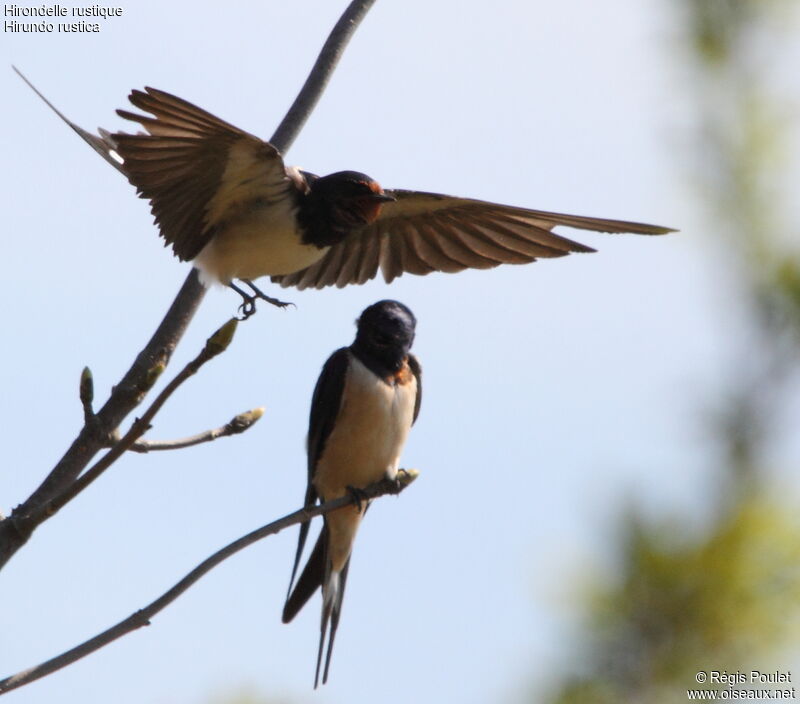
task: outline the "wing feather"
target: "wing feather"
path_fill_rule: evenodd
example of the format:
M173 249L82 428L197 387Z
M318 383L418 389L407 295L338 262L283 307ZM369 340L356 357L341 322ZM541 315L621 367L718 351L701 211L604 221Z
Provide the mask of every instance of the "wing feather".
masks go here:
M357 279L364 248L358 246L354 240L350 240L344 244L342 258L342 263L338 269L338 274L335 282L337 287L340 288Z
M312 396L307 444L307 484L304 506L314 505L318 497L313 484L313 476L318 462L333 427L340 408L350 357L349 348L340 348L329 357L322 369ZM290 621L309 597L308 588L313 592L316 588L310 581L305 582L303 587L298 583L296 591L292 593L292 588L309 530L309 521L300 524L297 548L289 585L284 613L284 622ZM303 574L308 572L321 582L318 566L314 567L315 560L323 560L317 552L322 549L318 543L307 564ZM295 596L296 592L305 596Z
M110 137L123 161L123 170L142 198L148 199L162 235L178 257L184 260L192 260L211 239L220 223L240 213L255 201L274 200L291 197L294 187L278 151L271 145L176 96L148 87L145 91L133 90L129 97L132 104L151 115L144 115L124 110L116 111L124 118L141 124L148 134L115 133Z
M467 246L467 240L462 235L462 222L452 216L448 218L446 214L439 214L428 224L428 228L433 231L430 239L437 242L442 251L451 259L461 264L465 268L472 268L483 269L495 267L504 261L508 261L508 256L501 258L493 258L480 251L481 247Z
M668 228L641 223L547 212L431 193L397 190L387 192L397 200L384 204L377 221L348 235L341 243L334 245L320 261L302 271L271 278L282 286L312 287L321 288L334 284L339 287L352 283L363 283L373 278L379 268L388 283L404 273L424 275L433 271L455 272L470 268L491 268L502 263L528 263L540 258L558 257L577 252L592 252L596 250L550 231L558 225L600 232L658 235L674 231Z
M406 241L408 253L405 262L405 270L412 274L424 275L433 271L439 270L434 263L436 257L431 255L430 248L425 243L422 237L415 227L406 227Z
M499 263L506 261L510 258L515 258L515 263L527 260L520 257L515 257L519 252L504 245L503 240L508 239L499 234L494 240L481 234L471 223L455 219L448 215L439 215L441 219L445 220L451 228L451 236L459 241L462 246L492 261Z
M462 223L460 228L454 233L463 243L467 247L479 252L483 255L496 261L516 264L527 263L535 260L535 254L529 251L526 241L498 228L494 229L490 235L480 228L468 223Z
M385 240L385 236L382 232L378 237L368 238L365 240L362 248L363 252L357 277L356 276L355 283L362 284L375 277L379 264L380 252L382 245Z
M417 384L417 388L412 425L417 419L420 411L422 396L422 368L416 356L411 353L408 358L409 365L416 379Z

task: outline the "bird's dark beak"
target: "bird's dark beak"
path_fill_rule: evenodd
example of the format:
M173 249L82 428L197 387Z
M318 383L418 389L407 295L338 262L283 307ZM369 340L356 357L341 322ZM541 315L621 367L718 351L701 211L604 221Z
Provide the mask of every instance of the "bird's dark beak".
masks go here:
M380 202L392 202L398 200L394 196L384 193L375 193L371 195L371 199Z

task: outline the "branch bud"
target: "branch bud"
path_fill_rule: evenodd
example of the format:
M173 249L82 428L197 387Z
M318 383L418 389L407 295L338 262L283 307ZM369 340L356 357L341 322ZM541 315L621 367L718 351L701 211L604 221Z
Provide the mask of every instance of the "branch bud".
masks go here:
M88 366L83 369L81 375L79 389L79 396L81 403L85 406L91 406L94 397L93 378L91 371Z
M249 428L263 416L265 410L263 406L243 413L239 414L232 419L229 424L230 428L233 433L239 433L243 432Z
M162 362L158 362L152 367L148 371L139 389L144 393L150 390L156 382L160 376L166 369L166 364Z
M405 488L418 478L420 473L418 469L402 469L398 470L397 479L398 484L401 488Z
M239 321L235 318L231 318L212 335L206 342L205 351L214 357L226 350L232 340Z

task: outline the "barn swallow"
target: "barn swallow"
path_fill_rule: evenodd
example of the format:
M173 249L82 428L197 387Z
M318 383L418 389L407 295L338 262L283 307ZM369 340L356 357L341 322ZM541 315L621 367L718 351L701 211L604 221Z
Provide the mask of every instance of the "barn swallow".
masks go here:
M423 276L433 271L456 272L469 268L488 269L503 263L525 264L543 257L559 257L574 252L594 252L592 248L550 232L557 225L592 231L657 235L674 231L669 228L647 224L547 212L446 195L405 190L385 190L371 177L355 171L341 171L323 177L286 165L275 146L220 119L185 100L153 88L131 91L130 102L148 115L117 109L119 116L140 124L147 133L128 134L101 130L99 138L72 123L20 74L37 94L90 145L125 174L140 196L148 200L163 238L180 260L191 261L201 272L204 282L226 283L243 297L243 313L254 312L256 297L281 304L252 285L253 279L267 275L282 287L315 288L361 284L375 277L379 269L387 283L406 272ZM238 278L254 290L251 296L233 283Z
M365 308L357 322L357 331L354 343L333 353L323 367L312 396L307 447L308 482L305 498L306 506L344 496L383 478L396 479L400 455L410 429L419 414L422 393L420 364L409 351L414 340L416 321L411 311L398 301L384 300ZM292 589L309 527L308 521L301 525L296 554L282 617L284 623L290 622L320 586L322 591L322 613L315 682L317 688L328 625L330 629L322 683L327 681L333 644L338 625L354 538L369 503L361 502L328 513L315 546L296 584Z

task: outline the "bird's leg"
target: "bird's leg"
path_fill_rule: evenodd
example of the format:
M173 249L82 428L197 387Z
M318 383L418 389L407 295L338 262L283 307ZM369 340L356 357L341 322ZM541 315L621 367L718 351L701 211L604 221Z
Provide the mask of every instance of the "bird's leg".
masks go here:
M241 280L251 289L253 293L249 294L232 282L228 282L228 287L235 291L242 297L243 301L238 309L242 314L241 320L246 320L256 312L256 308L255 301L259 299L279 307L283 308L289 305L295 305L292 303L284 302L266 295L249 280Z
M284 308L290 305L294 306L294 303L281 301L264 293L250 280L242 279L243 282L253 291L253 295L252 299L260 299L280 308Z

